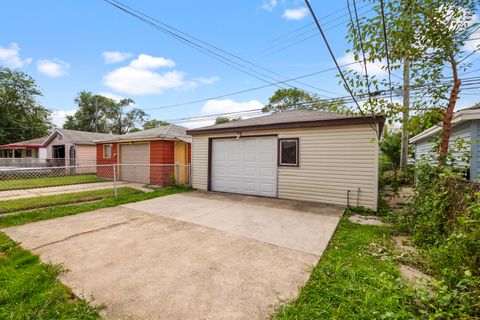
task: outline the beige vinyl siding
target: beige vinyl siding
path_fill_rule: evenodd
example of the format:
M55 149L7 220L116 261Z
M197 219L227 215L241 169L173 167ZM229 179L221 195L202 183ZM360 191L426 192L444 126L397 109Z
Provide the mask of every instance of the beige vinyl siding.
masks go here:
M320 202L343 205L347 205L347 191L350 190L350 204L356 206L358 201L358 205L376 210L377 205L378 173L378 145L375 133L368 124L361 124L299 129L286 129L250 132L244 132L241 136L277 134L279 138L299 138L300 153L299 162L299 167L278 167L278 198ZM207 189L208 173L208 137L234 137L236 133L218 134L193 136L192 153L192 177L193 187L200 189Z
M85 165L95 165L96 163L96 154L97 150L96 145L76 145L76 165L80 166Z
M203 190L207 190L208 172L208 140L209 136L201 135L203 136L192 136L192 169L192 187Z

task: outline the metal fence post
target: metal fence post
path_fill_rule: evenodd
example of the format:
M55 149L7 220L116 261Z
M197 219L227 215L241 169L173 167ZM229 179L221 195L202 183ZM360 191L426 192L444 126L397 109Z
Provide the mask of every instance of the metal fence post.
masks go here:
M117 195L117 188L116 179L117 181L116 176L116 166L117 165L113 164L113 175L114 191L114 196L116 199Z
M179 179L179 165L177 164L175 164L175 169L174 167L175 173L174 171L175 179L175 185L179 185L180 184Z

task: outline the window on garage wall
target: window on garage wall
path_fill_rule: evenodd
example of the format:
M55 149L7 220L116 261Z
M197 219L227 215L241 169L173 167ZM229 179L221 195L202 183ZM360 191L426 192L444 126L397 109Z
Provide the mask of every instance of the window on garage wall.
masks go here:
M278 155L279 161L279 166L299 166L299 138L289 138L287 139L279 139L279 157Z

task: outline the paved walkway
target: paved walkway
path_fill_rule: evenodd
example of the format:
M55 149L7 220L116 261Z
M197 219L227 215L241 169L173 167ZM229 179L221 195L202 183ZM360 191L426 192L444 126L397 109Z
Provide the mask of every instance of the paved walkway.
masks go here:
M102 316L106 319L219 319L265 319L274 312L276 306L297 296L300 288L305 284L334 231L344 208L309 203L254 197L191 192L157 198L126 205L4 229L5 233L24 247L40 255L43 261L62 263L69 272L61 275L61 280L77 294L105 306Z
M41 188L24 189L16 190L0 191L0 200L11 200L24 198L28 198L60 194L73 193L78 192L113 188L113 182L103 182L99 183L93 183L57 186ZM150 192L154 190L145 188L143 184L137 183L126 182L118 181L117 184L117 188L124 187L128 187L138 189L144 192Z

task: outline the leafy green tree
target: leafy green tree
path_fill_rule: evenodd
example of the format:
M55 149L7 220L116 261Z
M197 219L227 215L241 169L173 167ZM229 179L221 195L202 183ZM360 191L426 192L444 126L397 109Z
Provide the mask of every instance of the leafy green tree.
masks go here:
M109 133L110 129L108 116L108 112L114 107L116 101L100 95L94 95L93 93L82 90L74 100L77 106L77 110L74 115L67 116L63 127L67 129L92 132Z
M6 68L0 67L0 144L4 144L37 138L47 135L52 126L50 119L50 111L38 103L37 98L42 95L34 79L25 73Z
M412 110L435 108L443 104L442 131L439 158L440 163L445 163L451 130L451 121L461 85L458 73L459 68L465 70L469 65L464 61L468 56L464 49L465 42L478 26L473 20L480 1L476 0L408 0L385 1L385 9L378 1L368 0L374 3L373 12L359 19L358 27L356 21L352 20L347 38L352 45L352 52L356 61L363 60L364 54L368 65L381 63L386 70L384 62L388 51L392 71L403 69L405 62L409 63L410 83L409 90L415 93ZM399 104L389 103L385 96L371 97L371 93L392 89L387 79L366 78L364 70L352 69L347 73L349 85L355 89L357 96L369 97L362 107L368 112L382 113L390 117L390 121L399 120ZM384 27L387 31L388 49L385 44ZM385 13L385 25L382 13Z
M407 129L410 134L408 135L412 137L436 125L440 124L443 118L443 112L442 108L432 108L434 109L427 110L421 113L416 114L411 116L407 124Z
M389 130L385 127L382 138L379 145L381 151L388 159L393 165L394 169L396 169L400 162L400 158L401 136L401 132Z
M268 104L261 110L264 112L279 112L293 110L312 110L327 111L340 112L347 111L344 107L344 102L340 100L332 100L334 101L323 100L318 97L297 88L291 88L287 89L279 89L270 97Z
M134 108L129 111L126 110L135 102L131 99L122 99L114 104L112 108L106 113L111 120L110 125L110 129L112 133L117 134L123 134L127 133L138 125L142 125L146 120L149 116L144 111L140 109Z
M77 105L77 110L74 115L66 117L66 121L63 127L67 129L94 132L121 134L128 133L138 125L142 125L148 116L144 111L136 108L131 108L131 104L135 102L131 99L123 99L118 101L99 95L95 95L90 92L83 91L78 94L74 101Z
M226 123L234 121L237 121L241 119L239 117L235 118L233 118L222 116L220 116L215 119L215 124L219 124Z
M157 127L169 125L170 123L166 121L154 119L150 119L152 120L145 121L143 124L143 129L145 130L155 128Z

